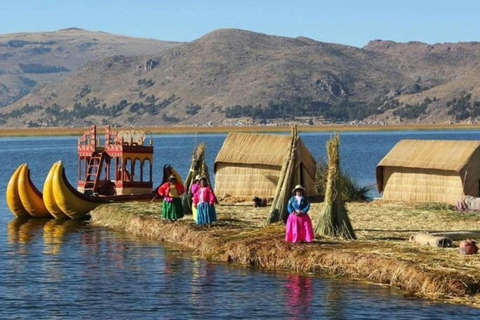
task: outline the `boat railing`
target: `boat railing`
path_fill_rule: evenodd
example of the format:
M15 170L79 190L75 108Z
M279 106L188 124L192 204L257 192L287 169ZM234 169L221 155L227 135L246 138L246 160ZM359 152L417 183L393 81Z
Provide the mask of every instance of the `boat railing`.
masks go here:
M153 146L153 143L152 132L148 130L144 132L144 139L147 134L148 134L150 138L149 139L149 146Z

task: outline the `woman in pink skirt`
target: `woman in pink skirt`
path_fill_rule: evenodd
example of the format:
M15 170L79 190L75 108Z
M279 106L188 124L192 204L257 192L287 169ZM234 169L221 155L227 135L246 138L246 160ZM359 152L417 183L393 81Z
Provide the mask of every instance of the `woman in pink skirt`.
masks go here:
M293 190L294 196L291 197L288 203L287 209L289 213L288 219L286 225L286 232L285 241L294 243L301 242L311 242L314 238L314 233L311 220L308 214L310 208L310 204L304 195L304 189L301 185L297 185Z

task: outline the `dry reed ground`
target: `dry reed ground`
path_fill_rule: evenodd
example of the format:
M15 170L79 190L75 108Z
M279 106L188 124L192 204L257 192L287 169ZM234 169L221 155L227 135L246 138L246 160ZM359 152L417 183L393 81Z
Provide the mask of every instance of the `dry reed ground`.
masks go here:
M92 211L91 223L124 231L140 236L182 245L207 259L255 266L271 270L288 270L342 276L395 286L400 288L410 295L432 299L444 299L450 302L465 303L480 307L480 259L478 255L470 256L459 255L458 248L436 248L408 243L409 236L420 231L438 232L447 231L480 231L480 215L473 213L458 213L445 206L435 205L419 205L378 201L371 203L347 203L358 241L346 241L334 238L319 237L311 244L292 244L283 242L285 226L281 222L264 228L263 224L270 208L254 208L249 205L217 205L219 221L210 228L196 226L189 215L173 224L160 219L161 203L124 203L104 205ZM313 221L317 219L323 204L312 203L311 214Z

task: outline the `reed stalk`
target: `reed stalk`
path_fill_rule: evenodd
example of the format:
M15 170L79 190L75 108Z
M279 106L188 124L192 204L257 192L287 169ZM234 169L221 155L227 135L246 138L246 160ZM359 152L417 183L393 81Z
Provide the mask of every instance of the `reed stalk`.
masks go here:
M192 153L192 159L189 171L186 178L184 183L186 191L181 197L183 209L186 214L192 214L192 201L193 195L191 192L191 188L193 181L197 175L205 176L210 184L208 169L205 163L205 144L201 143L198 147L195 147Z
M285 162L282 167L276 189L274 198L270 208L270 213L265 222L265 226L280 221L280 219L286 222L288 216L287 205L294 178L294 169L296 165L297 153L298 134L297 130L297 126L292 126L291 133L290 152Z

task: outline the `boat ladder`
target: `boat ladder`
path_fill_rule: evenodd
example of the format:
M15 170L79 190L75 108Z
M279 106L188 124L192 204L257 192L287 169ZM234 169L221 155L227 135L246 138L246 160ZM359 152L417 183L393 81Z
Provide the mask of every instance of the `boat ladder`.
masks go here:
M105 157L105 153L101 152L100 154L94 153L90 159L87 168L85 180L84 193L92 192L96 192L96 190L100 176L103 164Z

